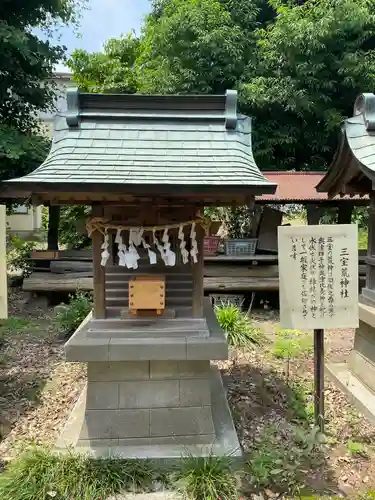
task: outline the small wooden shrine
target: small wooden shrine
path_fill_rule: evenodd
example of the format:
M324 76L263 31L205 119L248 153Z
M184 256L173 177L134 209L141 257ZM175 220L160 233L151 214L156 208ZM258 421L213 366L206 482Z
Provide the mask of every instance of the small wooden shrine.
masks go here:
M341 132L339 145L332 164L326 174L317 187L318 192L327 192L331 198L337 195L363 197L368 195L370 199L368 234L368 248L366 262L367 269L365 286L362 290L359 299L359 327L356 331L354 345L348 363L332 363L327 366L327 370L330 375L364 414L375 421L375 189L375 94L367 93L358 97L354 106L354 116L344 121Z
M87 384L57 444L61 448L72 446L91 452L96 456L109 453L127 457L179 457L185 447L195 454L207 453L207 446L215 453L241 453L219 373L210 368L210 360L227 359L228 352L225 336L218 324L210 303L203 299L203 239L208 222L203 216L203 206L246 205L252 203L255 194L274 193L276 185L268 182L256 167L251 150L251 123L249 117L237 115L237 93L229 90L225 95L194 96L190 95L169 96L84 94L70 88L67 97L67 113L57 118L51 151L43 164L28 176L1 184L2 197L29 198L36 204L92 204L92 216L87 222L88 233L92 236L94 276L94 311L80 326L65 345L66 361L88 363Z

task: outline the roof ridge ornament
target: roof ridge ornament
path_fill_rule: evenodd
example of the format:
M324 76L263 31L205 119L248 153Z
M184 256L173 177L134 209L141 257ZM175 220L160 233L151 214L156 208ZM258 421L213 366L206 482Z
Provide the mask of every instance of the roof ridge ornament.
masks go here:
M237 106L238 94L236 90L227 90L225 96L225 125L227 129L235 130L237 125Z
M66 122L69 127L77 127L79 124L79 88L68 88L66 92L67 105Z
M362 93L356 100L354 106L354 116L362 115L364 119L365 125L367 130L371 131L375 130L375 95L372 93Z

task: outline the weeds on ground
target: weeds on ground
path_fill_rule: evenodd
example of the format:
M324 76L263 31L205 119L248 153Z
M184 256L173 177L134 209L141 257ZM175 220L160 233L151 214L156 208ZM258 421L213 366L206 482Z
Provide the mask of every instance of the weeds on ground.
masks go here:
M363 494L359 494L357 498L357 500L375 500L375 491L369 491Z
M37 242L26 241L18 236L12 236L10 242L10 249L7 253L7 268L11 271L21 271L22 276L26 277L30 275L32 270L31 261L32 251L38 246Z
M347 443L347 449L348 453L352 456L366 456L367 454L364 444L356 441L349 440Z
M223 303L215 307L215 312L219 323L226 335L228 344L234 347L245 347L254 344L259 344L265 339L260 329L253 326L248 317L239 307L229 303Z
M0 320L0 337L1 339L1 335L5 335L19 333L30 325L30 321L25 319L14 317L10 317L4 320Z
M218 457L211 455L207 457L196 457L189 455L183 457L180 465L174 476L174 487L186 500L235 500L238 496L238 477L233 473L232 466L232 461L230 457Z
M22 454L19 458L14 460L0 476L0 499L5 500L47 500L51 498L58 500L64 500L68 498L86 500L100 500L125 491L149 491L157 475L149 462L134 460L97 459L93 460L83 455L75 454L60 455L52 454L49 449L34 446Z
M314 408L313 393L312 389L309 385L301 381L291 384L290 391L287 396L287 403L293 419L300 424L304 424L311 425L314 421Z
M66 336L73 334L80 324L86 317L92 309L92 299L90 294L79 291L76 294L71 296L68 304L61 305L59 310L56 316L56 320L60 330Z
M255 438L252 448L247 458L247 478L252 488L258 491L264 487L282 493L293 495L303 492L306 488L306 476L308 471L318 468L322 463L318 433L316 429L307 430L295 425L286 423L277 425L275 424L263 429L261 434Z
M298 330L286 330L280 329L276 331L276 335L272 351L272 355L278 359L286 360L286 366L287 384L290 377L290 361L294 358L299 357L312 351L313 343L311 335L305 333Z

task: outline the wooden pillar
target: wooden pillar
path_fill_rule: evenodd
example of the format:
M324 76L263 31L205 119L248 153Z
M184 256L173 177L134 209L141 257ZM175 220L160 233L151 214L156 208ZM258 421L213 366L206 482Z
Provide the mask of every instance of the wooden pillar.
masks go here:
M98 231L94 231L92 235L93 266L94 301L93 317L99 319L104 319L106 315L105 292L105 268L101 264L101 254L102 250L101 248L103 241L103 235ZM92 209L92 217L102 217L104 213L103 205L98 204L93 204Z
M367 262L366 283L366 288L370 290L375 290L375 194L373 191L370 196L369 216L368 229L368 246L366 264Z
M49 204L48 232L47 235L47 246L48 250L59 250L58 245L59 234L60 212L60 205L53 205Z
M319 225L321 213L321 210L319 206L311 204L307 204L306 206L307 218L308 225Z
M6 257L6 205L0 205L0 319L7 319L8 315L8 285L7 280Z
M192 305L193 313L193 317L202 317L203 315L204 284L204 240L205 232L203 228L198 225L196 229L198 250L198 263L191 263L192 267L193 289Z
M353 202L349 201L344 201L338 204L338 224L349 224L351 223L353 208Z

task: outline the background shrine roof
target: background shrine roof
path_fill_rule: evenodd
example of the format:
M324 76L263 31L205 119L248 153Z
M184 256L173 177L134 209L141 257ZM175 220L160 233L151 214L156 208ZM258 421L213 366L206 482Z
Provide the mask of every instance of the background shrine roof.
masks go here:
M264 171L263 173L269 181L277 184L277 188L275 194L264 194L256 197L256 203L269 204L311 203L322 203L330 201L326 192L317 192L316 186L324 177L324 172L300 171ZM340 203L348 200L352 200L356 203L360 204L368 202L368 197L363 197L357 196L351 197L347 195L333 197L330 203Z
M258 169L253 157L251 145L251 118L237 114L237 91L229 91L224 95L183 95L169 96L94 94L81 93L76 89L67 89L67 112L56 119L52 147L48 156L41 166L27 176L9 181L8 185L18 189L30 190L32 184L53 186L59 184L74 185L115 185L124 191L130 186L180 186L184 189L195 186L224 190L229 189L233 192L246 189L248 193L273 193L277 186L269 182Z
M375 180L375 95L371 93L366 93L359 96L355 102L354 107L354 116L345 120L342 125L339 144L332 163L323 179L316 186L318 192L327 192L329 197L333 197L338 194L358 195L368 194L373 190L372 185Z

